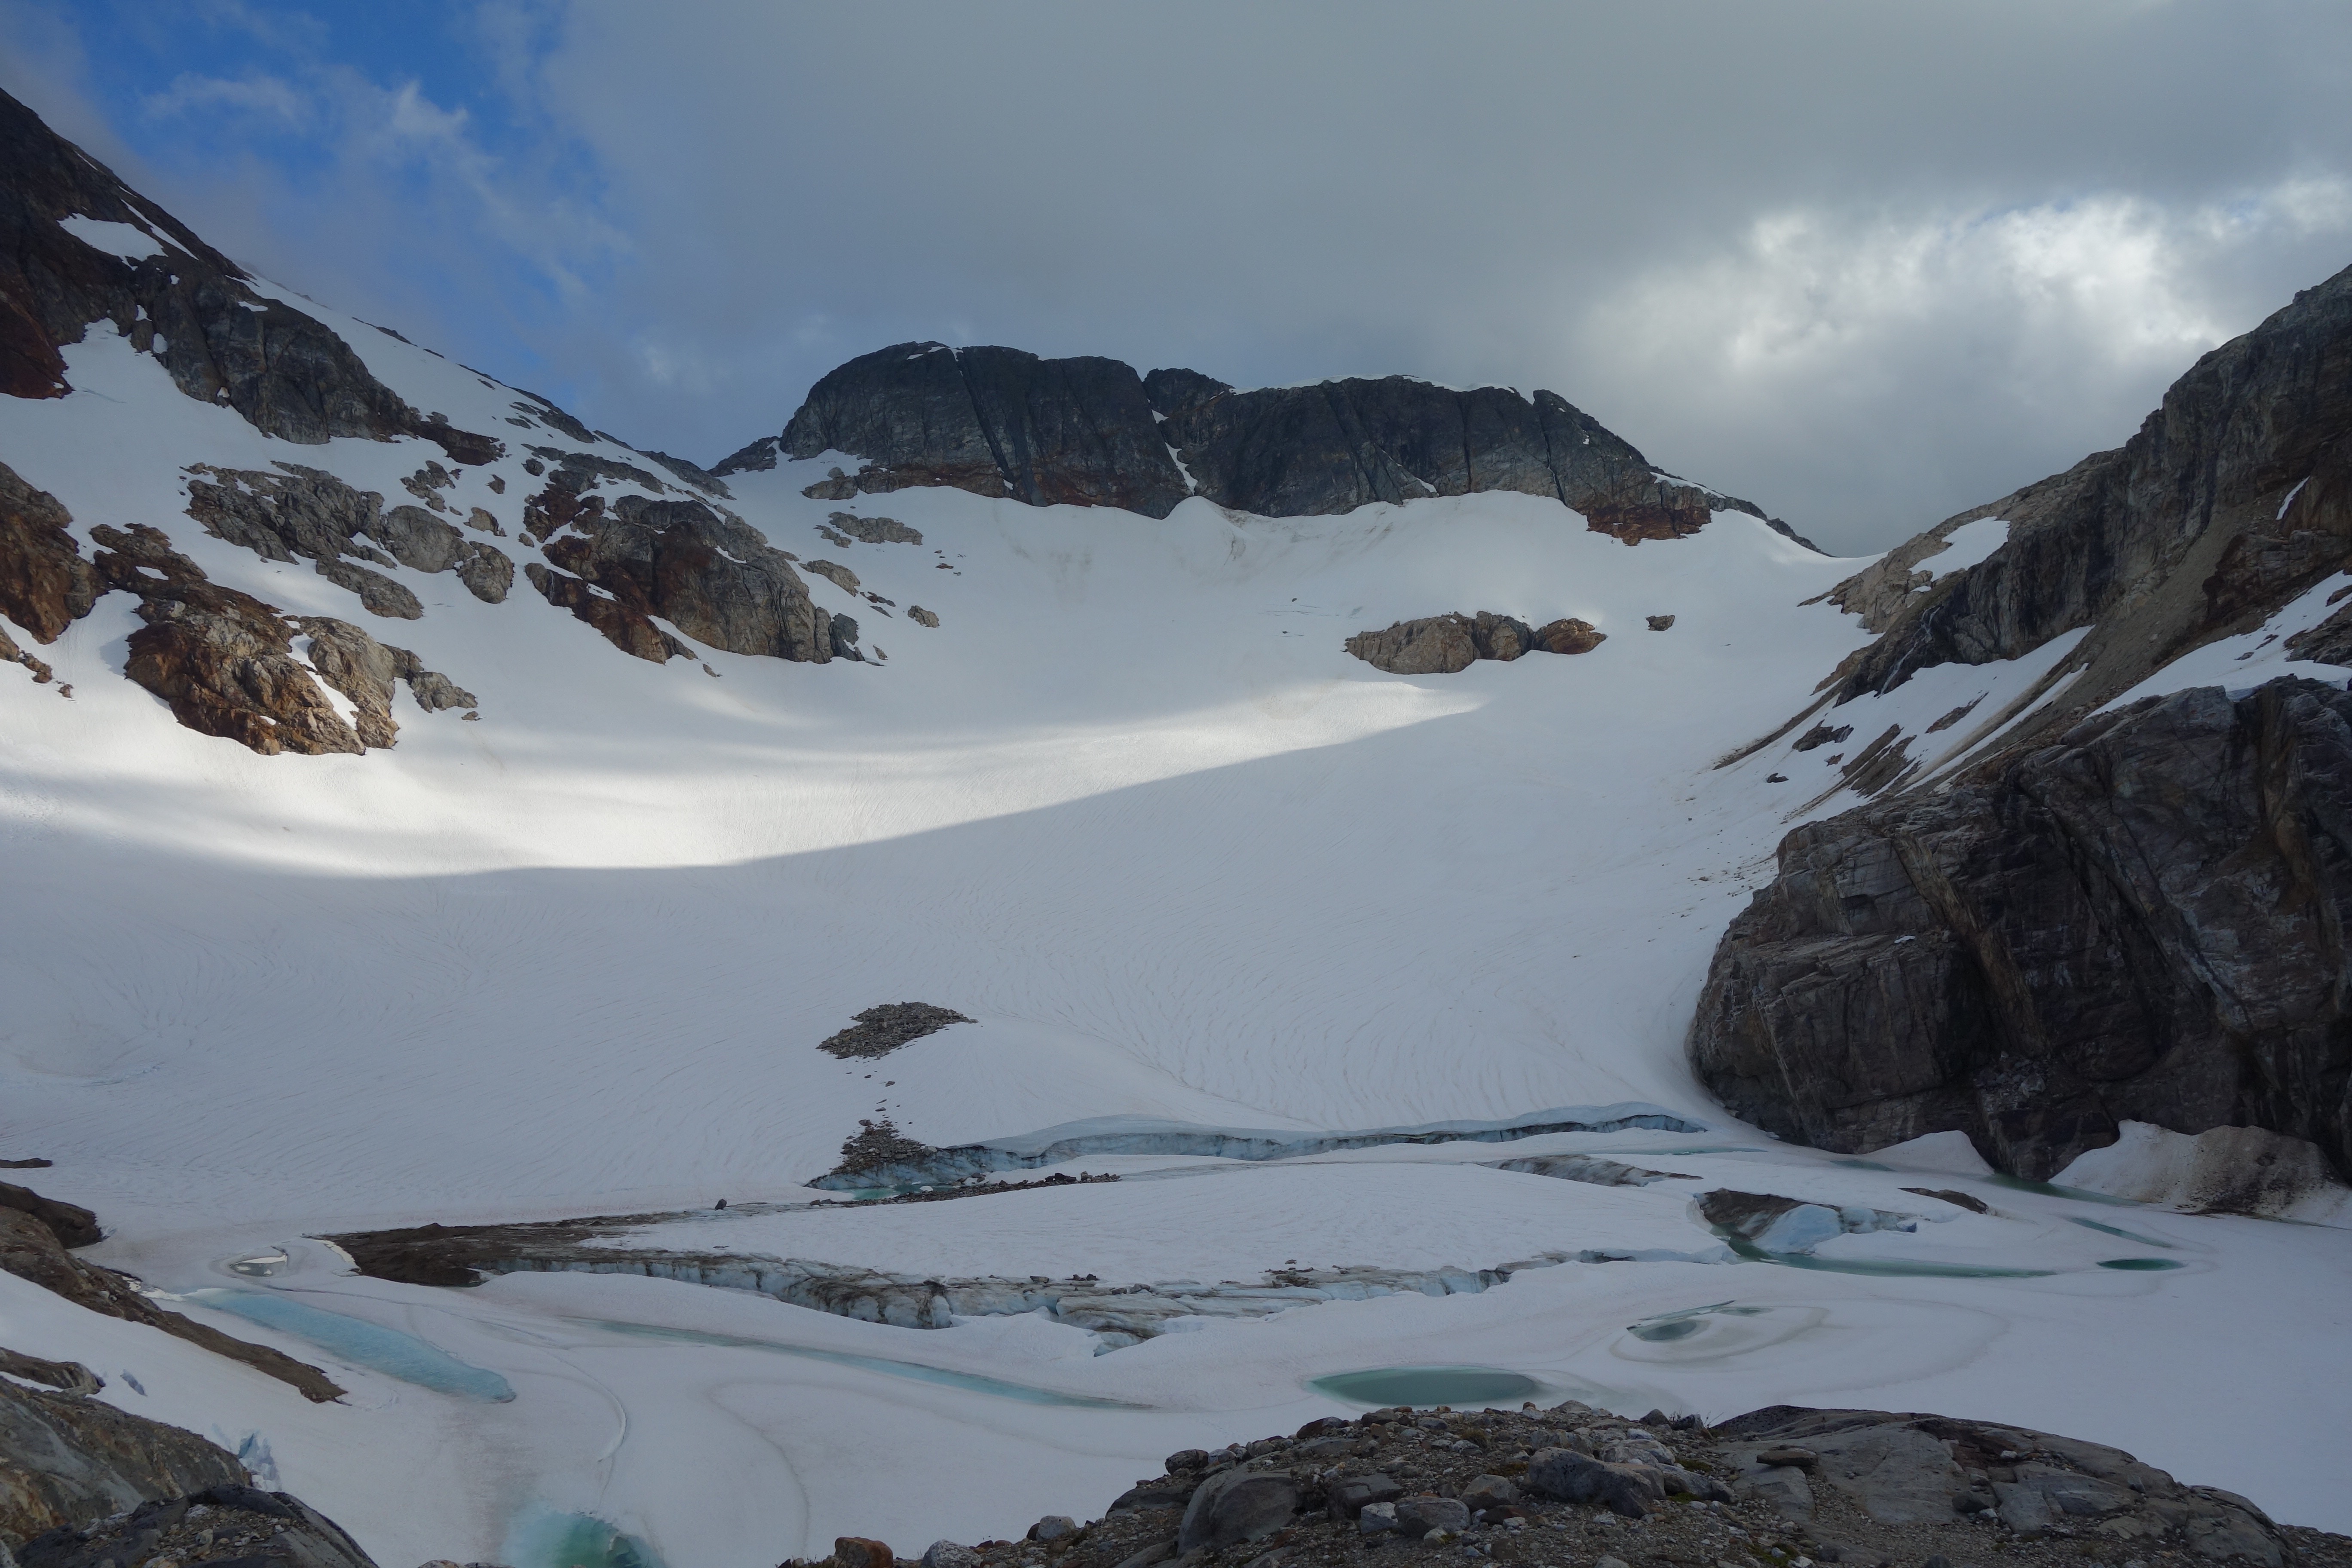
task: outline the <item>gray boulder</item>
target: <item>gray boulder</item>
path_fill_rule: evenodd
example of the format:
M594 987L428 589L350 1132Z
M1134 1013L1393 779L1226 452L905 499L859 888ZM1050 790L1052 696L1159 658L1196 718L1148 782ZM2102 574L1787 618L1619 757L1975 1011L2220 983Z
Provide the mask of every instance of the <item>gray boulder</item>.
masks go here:
M1489 1510L1515 1505L1518 1500L1517 1488L1507 1478L1495 1475L1479 1475L1465 1485L1461 1491L1461 1500L1471 1510Z
M1264 1537L1288 1524L1299 1510L1300 1490L1286 1469L1252 1471L1235 1468L1209 1478L1193 1495L1179 1528L1178 1542L1180 1552L1226 1547Z
M1427 1494L1421 1494L1399 1500L1394 1507L1398 1529L1407 1536L1423 1536L1433 1531L1459 1532L1468 1527L1471 1510L1463 1501Z
M1403 1496L1403 1489L1398 1482L1384 1474L1375 1474L1344 1478L1328 1483L1326 1489L1327 1509L1337 1518L1353 1518L1371 1504L1392 1503Z
M1665 1496L1658 1472L1643 1466L1607 1462L1569 1448L1555 1447L1538 1451L1530 1461L1525 1481L1529 1491L1555 1500L1603 1507L1629 1518L1644 1518Z
M978 1552L971 1547L945 1540L934 1542L919 1558L924 1568L979 1568L982 1560Z

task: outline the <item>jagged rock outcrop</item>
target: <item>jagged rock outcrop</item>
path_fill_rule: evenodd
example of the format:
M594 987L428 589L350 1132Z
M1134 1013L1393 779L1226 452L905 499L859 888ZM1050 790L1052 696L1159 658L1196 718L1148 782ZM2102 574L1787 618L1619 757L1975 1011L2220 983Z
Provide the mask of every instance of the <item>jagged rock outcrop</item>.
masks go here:
M502 601L514 575L512 560L488 542L467 539L460 530L419 506L404 504L384 510L381 494L356 489L331 473L279 461L275 471L226 469L203 463L191 467L189 486L188 513L213 535L274 561L313 560L320 574L355 593L370 613L398 618L419 619L423 608L407 587L354 561L384 567L396 563L432 574L452 570L475 596L491 604ZM434 487L415 481L413 490L438 501ZM427 470L447 475L435 463Z
M817 608L788 556L744 521L699 500L659 500L625 493L608 510L604 496L583 492L595 477L583 468L567 467L551 472L549 487L530 503L531 529L554 571L532 562L525 569L531 582L549 601L565 606L625 650L657 662L691 650L651 622L656 615L699 641L726 651L823 664L843 650L837 617ZM849 622L846 641L855 645L855 622Z
M311 754L363 752L365 742L340 715L292 650L293 630L275 607L241 592L214 584L159 531L142 523L125 531L100 524L91 536L101 548L95 561L110 584L139 593L142 629L131 635L126 672L130 679L163 700L187 729L234 740L266 756L288 751Z
M214 584L158 531L142 524L122 531L100 524L91 534L100 548L94 564L108 585L138 595L142 628L130 637L126 675L167 703L180 722L200 732L233 739L263 754L350 752L392 745L398 725L390 717L391 679L408 679L425 710L452 704L432 699L455 693L469 708L474 701L405 650L379 644L361 628L331 617L286 617L274 606L237 591ZM355 704L357 725L345 721L313 679L315 672ZM297 634L308 637L308 664L294 647Z
M376 380L340 336L301 310L254 290L246 272L87 154L54 133L26 106L0 92L0 391L24 397L54 397L68 391L60 345L79 342L89 325L104 320L162 363L184 395L231 408L268 435L311 445L346 435L385 439L410 434L441 444L454 462L480 464L492 460L502 448L489 437L451 427L443 416L421 414ZM131 259L75 236L63 224L73 217L117 226L125 247L151 253Z
M2149 700L2082 723L2054 743L1985 765L1942 795L1897 796L1796 829L1781 842L1778 875L1726 931L1702 993L1689 1039L1697 1073L1733 1111L1784 1137L1856 1152L1956 1128L2004 1172L2040 1179L2114 1140L2126 1118L2191 1134L2230 1125L2262 1127L2318 1145L2340 1176L2352 1172L2352 1004L2344 933L2352 914L2352 693L2306 679L2280 679L2235 702L2213 687Z
M1345 641L1346 651L1387 672L1402 674L1457 673L1477 660L1512 661L1534 650L1570 655L1588 652L1607 637L1581 619L1557 619L1538 629L1517 618L1482 610L1472 616L1454 613L1396 623L1386 628L1356 634Z
M69 1214L61 1225L35 1205L0 1204L0 1270L17 1276L90 1310L108 1316L156 1328L213 1352L241 1363L292 1386L316 1403L336 1398L344 1391L317 1369L268 1347L239 1340L155 1305L124 1277L73 1257L68 1247L86 1246L97 1239L88 1211L62 1205Z
M864 542L881 543L899 542L919 545L924 542L920 531L896 519L886 517L863 517L845 511L828 513L828 525L840 534Z
M1836 675L1837 700L1895 688L1923 667L2013 659L2074 628L2095 629L2018 708L2073 671L2065 700L2029 721L2041 734L2126 690L2152 669L2202 642L2247 628L2345 563L2352 550L2352 268L2304 293L2252 331L2206 354L2177 382L2127 445L1938 524L1833 590L1831 597L1883 636L1848 659ZM2010 521L2007 542L1979 563L1936 575L1946 538L1970 522L1993 517Z
M86 1396L25 1389L0 1378L0 1546L21 1553L27 1542L46 1532L85 1525L153 1500L195 1493L215 1486L243 1486L250 1478L234 1457L194 1434L142 1417Z
M719 464L720 475L840 452L867 465L808 487L808 494L836 500L937 484L1039 504L1108 505L1162 518L1189 494L1265 516L1342 513L1366 504L1504 489L1555 498L1584 514L1591 527L1630 542L1688 535L1723 508L1763 514L1750 504L1664 474L1628 444L1553 394L1484 388L1465 393L1403 376L1242 392L1193 371L1158 370L1141 378L1126 363L1100 358L1046 360L1012 349L904 342L851 361L822 377L780 437L755 442Z
M5 464L0 464L0 612L42 644L53 643L72 621L88 614L103 588L96 573L67 530L71 517L51 494L33 488Z
M1406 675L1458 673L1478 658L1470 618L1454 612L1440 616L1400 622L1382 629L1354 634L1346 640L1345 651L1384 671Z

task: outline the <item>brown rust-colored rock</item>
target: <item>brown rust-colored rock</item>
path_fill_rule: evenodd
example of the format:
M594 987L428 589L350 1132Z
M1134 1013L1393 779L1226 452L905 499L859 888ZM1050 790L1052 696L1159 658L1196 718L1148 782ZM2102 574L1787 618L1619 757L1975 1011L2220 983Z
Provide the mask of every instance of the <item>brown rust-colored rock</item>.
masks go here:
M98 574L67 529L71 517L52 495L31 487L5 464L0 464L0 612L42 644L53 643L71 622L88 614L102 588Z
M240 592L211 584L160 531L142 524L121 531L101 524L91 536L102 547L96 563L110 584L138 594L142 627L129 638L128 677L166 702L181 723L200 732L233 739L263 754L360 752L365 748L291 650L291 628L274 607Z
M344 1391L321 1372L270 1348L238 1340L184 1316L156 1307L123 1276L87 1263L68 1253L55 1231L30 1214L16 1208L0 1208L0 1268L102 1315L153 1327L288 1384L316 1403L335 1399Z
M104 1237L92 1210L46 1197L19 1184L0 1183L0 1208L14 1210L32 1217L50 1232L63 1247L77 1247L94 1245Z
M1957 1129L2003 1171L2040 1179L2113 1140L2126 1118L2192 1134L2225 1125L2257 1126L2318 1144L2339 1174L2352 1174L2352 1089L2346 1066L2352 1025L2342 931L2352 920L2352 692L2284 678L2235 702L2213 687L2149 700L2082 723L2056 743L1988 763L1945 795L1896 797L1799 828L1781 842L1778 876L1733 922L1717 950L1690 1033L1695 1068L1734 1113L1795 1141L1851 1152Z
M1535 645L1548 651L1561 655L1576 655L1589 652L1606 639L1606 635L1581 618L1567 617L1549 622L1534 633Z

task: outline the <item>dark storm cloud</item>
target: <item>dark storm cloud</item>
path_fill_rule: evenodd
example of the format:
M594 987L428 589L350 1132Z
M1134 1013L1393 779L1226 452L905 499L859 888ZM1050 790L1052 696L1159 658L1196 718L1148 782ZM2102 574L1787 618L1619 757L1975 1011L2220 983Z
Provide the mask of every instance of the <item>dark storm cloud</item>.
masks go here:
M381 132L333 198L415 218L406 267L257 224L263 262L432 312L442 331L509 339L522 371L569 390L594 424L708 458L779 426L812 378L848 354L914 336L1192 365L1242 384L1391 372L1558 389L1673 468L1750 496L1842 548L1874 548L2126 437L2175 374L2352 256L2352 133L2344 112L2352 13L2324 5L1446 5L649 6L481 7L472 36L535 148L504 144L424 93L397 116L399 83L379 72ZM255 79L243 93L185 83L184 118L211 100L284 115L289 101ZM455 252L452 213L478 250L499 251L538 280L531 310L512 305L511 268ZM387 144L441 174L420 184L360 177Z

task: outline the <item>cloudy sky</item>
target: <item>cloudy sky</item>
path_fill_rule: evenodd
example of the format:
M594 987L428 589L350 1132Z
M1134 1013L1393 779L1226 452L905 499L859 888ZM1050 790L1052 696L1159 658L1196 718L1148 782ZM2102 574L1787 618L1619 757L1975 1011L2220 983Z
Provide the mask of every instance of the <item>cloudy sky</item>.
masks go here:
M1868 551L2126 437L2180 369L2352 258L2352 6L2143 0L1928 3L1376 4L643 4L629 0L304 4L295 0L0 0L0 84L257 270L565 403L596 426L707 461L780 427L814 377L855 353L920 337L1190 365L1243 385L1390 373L1557 390L1673 468L1754 499L1833 548Z

